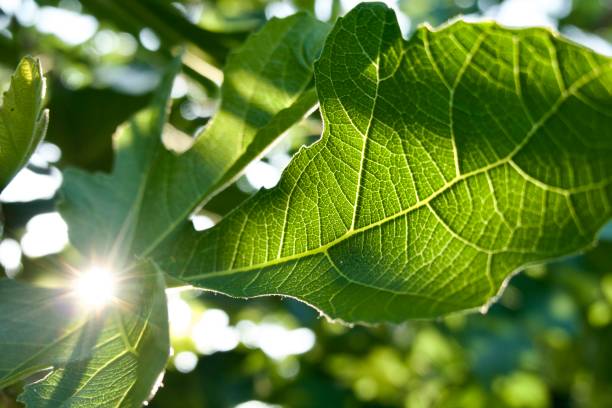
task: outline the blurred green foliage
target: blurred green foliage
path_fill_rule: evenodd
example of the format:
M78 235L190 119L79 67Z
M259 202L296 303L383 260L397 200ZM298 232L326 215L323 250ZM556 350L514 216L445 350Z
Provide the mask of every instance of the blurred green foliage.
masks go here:
M189 373L180 373L171 359L163 385L150 407L234 407L248 400L288 407L612 407L612 228L607 227L598 246L588 252L545 266L532 267L512 279L500 300L485 314L456 315L437 322L414 322L393 326L347 328L325 320L308 307L290 299L266 298L244 301L208 293L183 292L182 299L190 306L192 316L182 335L173 334L173 351L198 353L197 367ZM40 0L27 2L37 8L55 8L95 18L95 35L77 44L68 44L18 13L6 2L0 1L0 87L5 88L12 69L23 55L30 54L41 58L49 80L48 105L52 113L47 140L62 148L62 159L56 166L75 165L94 170L108 170L111 166L111 138L116 126L147 103L174 46L186 46L185 66L170 117L172 127L191 137L207 122L217 105L218 72L228 52L270 17L270 0L184 0L175 2L160 0ZM259 347L240 342L229 350L201 354L190 334L204 312L217 309L227 312L229 328L238 330L239 323L272 324L290 329L309 328L317 339L312 350L275 359ZM401 0L398 7L409 17L412 29L422 22L439 24L458 14L482 14L499 1ZM570 26L612 40L612 3L605 0L574 0L568 13L559 22L560 31ZM51 211L58 197L2 205L6 220L5 237L21 239L27 221L35 214ZM254 191L244 177L205 206L204 212L214 220L228 212ZM294 153L301 144L313 142L321 130L317 113L290 131L290 137L274 150L278 155ZM59 270L58 265L69 264L74 253L69 249L46 258L23 258L20 275L27 279ZM289 10L309 10L330 19L342 14L343 1L290 0ZM14 407L19 386L0 391L0 407ZM160 44L145 45L143 29L152 30ZM44 174L49 168L30 165L31 170ZM242 408L267 407L253 403ZM263 159L272 164L271 155Z
M230 407L250 398L290 407L541 407L604 407L612 405L612 383L610 379L612 332L612 304L609 293L612 279L612 242L606 241L588 253L546 266L531 268L513 279L501 299L486 314L456 315L437 322L416 322L393 326L347 328L325 321L305 306L288 299L263 299L246 302L209 294L189 300L195 309L220 308L229 312L231 325L248 316L256 321L267 319L313 328L318 342L308 353L279 360L270 359L260 350L239 346L233 351L202 356L194 372L186 375L169 368L164 385L151 405L155 407L173 406L179 400L184 407ZM297 365L300 371L286 375L286 365ZM191 349L183 344L182 350Z

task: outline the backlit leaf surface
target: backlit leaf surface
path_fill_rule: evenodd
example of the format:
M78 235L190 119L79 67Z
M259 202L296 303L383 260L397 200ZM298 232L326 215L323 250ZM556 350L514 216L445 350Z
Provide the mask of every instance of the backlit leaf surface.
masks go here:
M471 24L458 21L436 30L421 26L409 41L402 39L394 13L381 4L361 4L334 26L314 71L325 129L321 141L298 152L275 189L260 192L213 228L199 233L187 228L156 256L164 270L196 286L244 297L272 294L289 295L309 303L333 318L367 322L432 317L485 305L498 293L505 279L523 265L572 253L591 245L598 230L612 213L612 61L543 29L509 30L492 23Z

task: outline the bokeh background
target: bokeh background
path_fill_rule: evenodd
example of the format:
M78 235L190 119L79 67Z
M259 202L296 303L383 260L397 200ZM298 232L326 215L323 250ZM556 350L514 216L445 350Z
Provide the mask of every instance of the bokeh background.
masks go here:
M234 407L238 408L307 407L612 407L612 223L602 229L599 245L587 252L546 265L529 268L512 279L501 299L485 314L455 315L433 322L419 321L373 327L346 327L329 322L311 308L290 299L260 298L247 301L204 292L171 290L168 294L173 353L162 386L150 407ZM0 246L0 264L7 277L34 281L61 277L75 255L68 242L67 226L56 210L63 168L74 165L94 171L108 171L112 164L111 136L117 126L148 103L174 46L188 44L182 74L175 80L170 123L164 135L166 144L180 150L206 124L218 105L218 91L223 63L228 53L268 19L307 10L323 20L332 21L360 2L351 0L216 0L0 0L0 88L6 89L12 70L26 53L41 58L48 80L47 100L52 115L47 137L29 163L0 196L6 227ZM405 36L425 21L435 26L461 13L467 19L494 19L507 26L548 26L604 54L612 55L612 0L393 0L385 2L395 9ZM273 187L298 146L316 141L322 126L317 112L290 130L281 143L263 159L249 166L244 176L193 217L194 228L207 229L256 190ZM0 390L0 407L13 407L21 386Z

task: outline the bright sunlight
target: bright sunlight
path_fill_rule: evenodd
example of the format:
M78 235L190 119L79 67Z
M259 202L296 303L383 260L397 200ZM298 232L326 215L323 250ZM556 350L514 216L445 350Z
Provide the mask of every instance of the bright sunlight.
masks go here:
M110 270L106 268L98 266L94 266L84 272L75 280L74 287L80 302L88 307L98 309L102 308L114 299L115 291L115 280L114 273Z

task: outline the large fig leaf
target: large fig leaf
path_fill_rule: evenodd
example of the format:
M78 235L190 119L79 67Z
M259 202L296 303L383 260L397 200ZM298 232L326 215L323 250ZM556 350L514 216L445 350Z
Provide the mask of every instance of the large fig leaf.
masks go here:
M458 21L436 30L421 26L409 41L402 39L394 13L381 4L362 4L337 23L329 36L314 71L325 129L320 141L296 155L276 188L258 193L212 229L199 233L185 227L156 257L165 270L193 285L241 297L276 294L294 297L307 302L333 318L349 321L378 322L432 317L489 304L509 276L521 266L572 253L591 245L598 230L612 213L612 60L572 43L545 29L509 30L492 23L470 24Z

